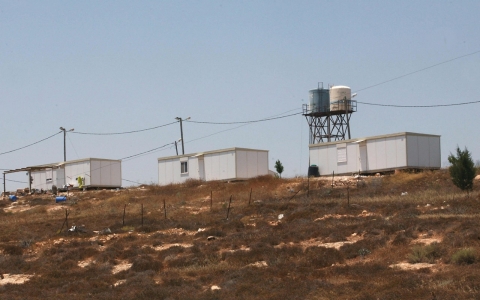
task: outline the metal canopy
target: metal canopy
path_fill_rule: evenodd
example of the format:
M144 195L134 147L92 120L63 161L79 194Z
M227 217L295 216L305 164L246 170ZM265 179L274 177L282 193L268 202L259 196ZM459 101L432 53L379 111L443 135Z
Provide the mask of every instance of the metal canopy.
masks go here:
M25 171L29 172L43 170L53 168L57 168L64 164L62 163L60 164L57 163L53 164L49 164L45 165L33 166L16 169L14 169L2 172L5 174L21 172L25 172Z
M42 165L26 167L17 169L8 170L3 172L3 177L4 195L6 192L6 174L21 172L28 172L30 176L32 171L39 171L48 169L52 169L61 167L65 163L53 163L51 164ZM29 188L31 191L31 183L29 179Z

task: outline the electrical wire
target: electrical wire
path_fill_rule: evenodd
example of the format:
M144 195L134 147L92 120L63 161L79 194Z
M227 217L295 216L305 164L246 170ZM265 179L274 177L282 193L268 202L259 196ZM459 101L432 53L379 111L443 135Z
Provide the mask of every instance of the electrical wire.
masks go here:
M260 122L268 121L278 119L284 118L296 115L302 114L301 111L300 113L296 113L283 116L268 118L263 119L246 121L228 122L214 122L202 121L198 121L186 120L185 122L201 124L205 124L222 125L241 124L255 123Z
M424 71L446 63L460 59L466 57L480 53L480 50L474 52L460 56L429 66L409 73L390 79L361 89L354 91L357 92L362 91L368 89L399 79L410 75Z
M69 135L66 135L71 145L74 150L75 154L76 154L78 160L80 158L73 144L73 143L70 138Z
M19 183L29 183L27 182L19 181L15 180L5 179L7 181Z
M122 158L122 160L128 160L139 157L146 154L159 150L162 151L167 149L163 149L173 144L174 143L169 143L162 146L146 151L136 154ZM192 140L186 141L185 140L185 144L212 136L220 133L236 129L245 126L249 125L251 123L255 123L256 121L252 122L242 122L241 121L242 125L236 127L223 130L204 136ZM271 117L262 120L270 120L276 119L276 116L284 114L298 109L299 108L295 108ZM300 113L295 113L297 114L288 115L288 116L297 115ZM170 149L174 146L172 146L168 149ZM282 116L285 117L287 116Z
M61 131L60 131L48 137L33 143L19 148L4 152L0 153L0 155L2 155L17 151L31 146L37 144L53 137L63 132Z
M122 158L120 159L123 160L129 160L137 156L138 156L152 152L156 150L161 149L168 146L172 144L173 143L169 143L162 146L149 150L136 154L132 155Z
M155 129L163 127L177 123L179 121L176 121L169 123L153 127L149 128L131 131L122 132L110 133L92 133L73 131L74 132L70 132L74 134L91 135L119 135L135 133L152 130Z
M459 103L447 104L424 105L403 105L383 104L379 104L364 102L357 101L357 103L368 105L377 106L389 107L406 108L424 108L443 107L454 106L467 105L471 104L480 103L480 99L479 101L475 101Z
M126 179L122 178L123 181L125 181L138 184L141 185L146 183L142 183L134 181L133 181Z
M214 135L228 131L230 131L242 127L246 126L250 124L249 122L241 122L242 125L235 127L219 131L214 133L187 141L184 143L188 143L202 139L207 138ZM274 117L296 110L300 109L298 108L294 109L292 109L276 115L274 115L262 120L272 119L272 120L277 118ZM291 114L294 115L300 114L298 113L296 114ZM253 123L257 121L252 122Z
M185 144L189 143L206 138L228 131L229 131L240 128L241 127L246 126L249 124L246 124L242 125L228 129L222 130L208 135L193 139L185 142Z

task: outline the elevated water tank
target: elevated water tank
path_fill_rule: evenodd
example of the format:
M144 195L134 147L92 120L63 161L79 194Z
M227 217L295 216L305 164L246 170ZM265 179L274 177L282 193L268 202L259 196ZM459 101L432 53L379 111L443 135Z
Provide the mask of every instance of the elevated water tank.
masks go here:
M334 86L330 88L330 111L350 111L351 109L351 88L347 86Z
M310 90L309 93L309 111L313 113L325 113L329 111L330 107L330 101L329 90L327 89L322 89L318 89Z

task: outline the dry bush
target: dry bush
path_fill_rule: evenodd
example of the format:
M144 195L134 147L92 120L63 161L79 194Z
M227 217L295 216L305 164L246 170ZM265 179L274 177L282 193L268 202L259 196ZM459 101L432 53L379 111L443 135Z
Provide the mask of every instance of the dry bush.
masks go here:
M15 256L4 256L0 257L0 273L21 273L25 271L26 270L30 269L31 265L25 261L24 257L17 255L13 255Z
M377 249L385 246L388 239L387 237L381 236L380 237L368 238L363 239L353 244L345 244L339 249L347 259L355 258L359 256L363 256L367 255Z
M43 197L42 198L38 197L34 197L34 198L27 200L27 201L30 206L34 206L43 205L51 204L53 203L55 199L51 198L47 198Z
M204 183L204 181L196 179L187 179L182 185L183 187L188 188L196 188L200 186Z
M181 268L188 267L194 265L199 265L203 263L202 259L202 256L198 256L191 254L184 254L186 255L171 256L167 256L165 259L165 263L168 268Z
M345 241L345 237L344 235L339 233L335 231L336 232L332 232L325 240L325 242L331 243L332 242L336 242Z
M241 220L236 218L231 218L233 219L229 219L228 222L224 223L221 227L223 231L227 231L231 230L240 231L244 229L245 227L245 225Z
M305 249L304 254L299 264L304 267L319 268L329 267L330 266L337 263L344 263L344 257L342 253L336 249L313 246Z
M305 207L301 207L296 210L290 213L288 213L285 217L285 221L290 223L294 221L298 222L309 221L313 221L312 219L313 217L312 212L309 208Z
M284 264L292 263L296 263L297 260L301 259L303 252L302 248L299 246L285 246L277 248L274 249L274 253L268 260L269 264L273 266L277 266L275 265L281 266ZM288 268L284 271L288 272Z
M76 260L71 259L67 259L58 265L59 270L60 269L65 270L70 270L75 268L79 268Z
M23 253L23 249L21 246L15 245L5 245L1 247L3 248L3 252L4 253L8 255L22 255Z
M131 270L137 272L143 272L148 270L157 271L161 270L163 267L162 263L151 256L149 255L142 255L135 257L134 260L133 259L132 264Z
M476 253L474 249L472 248L466 248L459 250L453 254L451 259L453 263L458 264L472 264L477 261L476 260Z
M410 238L404 233L406 232L399 232L399 233L395 235L394 239L392 241L392 245L399 246L407 244L413 239L411 238Z
M408 257L408 261L413 264L418 263L434 263L436 259L441 258L443 251L438 243L435 242L429 245L416 245L412 248L412 252Z
M96 261L103 263L115 263L115 260L120 258L121 256L125 257L124 252L125 248L120 244L118 243L114 243L108 246L102 251L100 253L96 258Z
M277 234L281 239L285 243L291 242L298 243L307 240L315 238L321 238L326 239L333 233L331 232L336 232L336 235L345 237L349 236L356 231L356 230L349 225L345 225L343 220L335 220L331 219L333 220L329 220L318 222L309 221L305 220L298 222L286 223L285 228Z
M159 252L158 257L159 258L162 260L163 260L167 257L172 256L174 257L178 255L179 254L185 253L186 249L184 247L180 246L173 246ZM197 247L199 246L196 246L195 251L202 251Z
M236 266L243 266L257 262L262 261L267 261L274 257L275 249L270 245L262 242L258 242L250 247L250 250L238 250L234 252L224 252L222 255L222 259L226 261L229 265Z
M220 237L224 237L228 234L226 232L220 229L214 228L210 228L203 231L198 232L194 235L197 237L206 237L211 236ZM240 225L243 226L243 225L244 224Z
M406 219L410 218L414 218L418 217L421 213L417 208L409 207L408 207L401 210L397 213L397 217Z

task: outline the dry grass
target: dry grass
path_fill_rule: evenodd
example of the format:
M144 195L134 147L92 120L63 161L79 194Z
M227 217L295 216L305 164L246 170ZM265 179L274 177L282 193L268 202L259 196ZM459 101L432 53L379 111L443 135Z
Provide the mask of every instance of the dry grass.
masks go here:
M13 205L8 201L0 201L0 273L8 274L8 278L29 278L22 284L0 284L1 298L16 299L54 298L59 299L433 299L472 299L480 297L480 275L476 253L480 248L480 194L477 185L469 197L454 187L445 170L402 174L368 178L350 187L348 206L346 186L330 187L330 180L312 179L308 198L305 178L283 179L263 177L241 182L213 182L189 181L181 185L145 186L118 191L96 191L80 192L73 195L73 201L57 205L50 196L25 196ZM69 214L68 225L85 225L86 232L66 232L66 226L60 231L67 210ZM407 262L431 264L409 268ZM232 200L228 220L227 213L230 196ZM404 270L391 265L407 266Z

